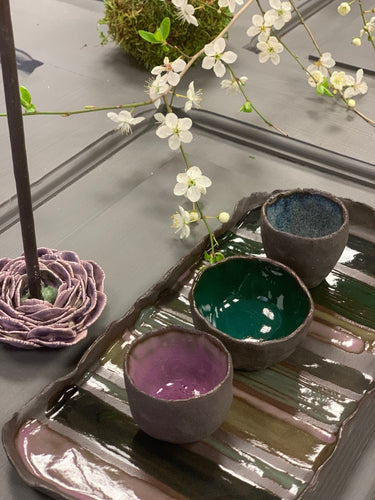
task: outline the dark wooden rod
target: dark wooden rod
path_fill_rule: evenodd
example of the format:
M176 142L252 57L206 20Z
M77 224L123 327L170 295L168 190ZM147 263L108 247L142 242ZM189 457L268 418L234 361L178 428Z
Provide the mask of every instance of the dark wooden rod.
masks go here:
M22 114L22 108L20 100L16 56L10 10L9 0L0 0L0 48L1 62L9 132L13 163L14 174L16 185L21 228L29 290L31 297L41 299L41 281L37 250L35 230L30 187Z

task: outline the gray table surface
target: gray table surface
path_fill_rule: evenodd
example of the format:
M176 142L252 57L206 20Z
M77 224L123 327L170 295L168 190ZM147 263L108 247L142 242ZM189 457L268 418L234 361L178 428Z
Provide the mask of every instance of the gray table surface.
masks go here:
M204 235L199 228L188 242L181 242L169 227L170 217L180 201L172 193L176 173L184 169L181 160L150 130L134 134L130 142L111 131L112 125L104 113L66 118L45 116L24 118L30 174L38 206L35 211L38 245L75 251L84 259L93 259L103 267L106 273L105 289L108 296L108 304L102 316L90 329L88 337L77 345L67 349L26 351L0 346L0 426L49 383L71 371L93 340L104 331L108 324L126 312L136 299L154 283ZM103 13L103 4L96 0L19 0L11 2L16 46L40 63L30 73L30 66L22 65L19 72L20 83L29 89L39 110L82 108L86 104L107 105L143 100L147 72L112 44L102 48L99 41L96 23ZM374 128L342 107L324 103L310 92L305 79L288 55L283 53L283 64L278 67L256 64L257 55L248 49L249 41L245 34L252 11L231 32L229 45L240 54L235 66L237 74L249 76L249 93L264 114L293 138L374 165ZM194 146L185 148L194 155L195 162L214 180L205 204L207 211L215 214L221 209L231 212L237 200L253 192L295 187L316 187L375 206L374 188L271 155L266 152L219 138L213 134L194 127ZM17 257L22 251L19 225L6 223L16 208L6 119L0 120L1 180L0 190L1 256ZM337 18L333 4L322 9L330 29L323 30L318 15L311 19L310 26L320 32L324 50L331 50L332 45L347 62L374 69L374 53L363 47L357 52L350 46L341 49L335 41L336 29L346 29L349 41L354 28L347 19ZM196 88L204 88L203 108L265 128L255 115L239 115L240 98L224 99L219 83L212 73L194 67L185 85L194 79ZM375 456L375 443L371 441L339 500L373 500L374 479L371 465ZM0 499L9 500L46 498L22 482L0 449ZM375 114L375 80L374 76L366 78L370 91L361 101L360 110ZM299 27L285 35L285 40L297 47L306 58L311 49L310 44L301 41L301 34ZM5 109L3 94L0 90L0 111ZM51 188L52 197L40 193ZM197 152L205 155L204 167ZM78 174L71 173L76 166Z

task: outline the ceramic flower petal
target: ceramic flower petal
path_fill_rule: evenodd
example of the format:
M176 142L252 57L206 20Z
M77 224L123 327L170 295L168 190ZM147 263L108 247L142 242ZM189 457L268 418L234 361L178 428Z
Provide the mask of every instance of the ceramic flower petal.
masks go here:
M56 289L57 294L53 303L46 301L27 297L27 277L24 257L0 260L0 342L27 349L45 346L50 347L60 347L75 344L86 336L88 327L99 317L106 304L106 297L103 292L104 272L94 261L81 261L76 253L39 248L38 255L42 281L44 285Z

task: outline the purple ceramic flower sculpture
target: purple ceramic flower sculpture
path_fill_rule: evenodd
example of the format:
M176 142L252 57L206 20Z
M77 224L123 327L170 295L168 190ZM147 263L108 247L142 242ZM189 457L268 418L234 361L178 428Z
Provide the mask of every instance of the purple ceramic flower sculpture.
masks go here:
M52 347L61 347L75 344L87 335L87 329L100 315L106 305L106 296L103 292L104 272L95 262L80 260L76 253L69 251L59 251L46 248L39 248L38 254L44 300L28 298L27 278L25 261L23 256L13 259L6 258L0 259L0 342L23 348Z

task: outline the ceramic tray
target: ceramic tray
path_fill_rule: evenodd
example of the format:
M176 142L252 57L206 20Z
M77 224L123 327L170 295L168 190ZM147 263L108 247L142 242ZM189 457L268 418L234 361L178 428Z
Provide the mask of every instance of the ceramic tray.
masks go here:
M171 324L191 326L188 292L197 269L202 265L200 257L207 244L206 239L173 268L95 342L80 361L75 371L47 388L9 421L3 428L3 440L7 454L21 476L26 482L55 498L77 499L226 499L306 499L339 498L340 490L375 427L374 377L375 371L375 211L367 206L344 199L349 210L351 223L349 242L337 266L322 284L311 292L316 306L314 322L306 339L290 358L265 370L254 372L236 371L234 379L234 399L229 415L219 430L202 442L181 446L156 441L141 432L131 418L124 387L122 366L125 352L132 339L148 331ZM263 254L259 225L260 206L269 195L265 193L257 193L240 201L230 221L217 232L221 250L225 256L239 254Z

